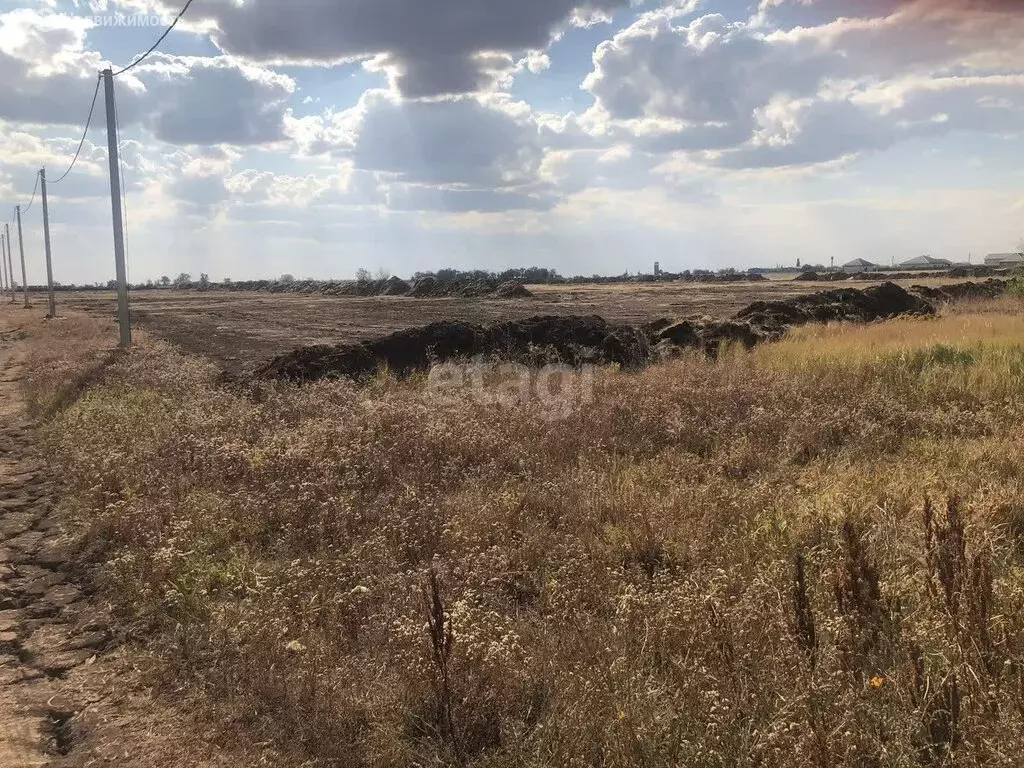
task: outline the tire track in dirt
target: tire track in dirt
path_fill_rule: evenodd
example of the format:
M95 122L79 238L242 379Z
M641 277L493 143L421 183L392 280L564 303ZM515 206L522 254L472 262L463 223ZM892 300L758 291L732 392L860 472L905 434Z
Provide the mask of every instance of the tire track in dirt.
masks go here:
M96 699L82 688L64 684L70 671L81 665L91 664L110 641L110 631L101 615L91 609L71 574L68 540L59 529L46 470L36 443L36 431L25 412L20 386L25 354L19 327L8 321L0 324L0 767L9 768L73 764L68 760L78 738L76 719Z

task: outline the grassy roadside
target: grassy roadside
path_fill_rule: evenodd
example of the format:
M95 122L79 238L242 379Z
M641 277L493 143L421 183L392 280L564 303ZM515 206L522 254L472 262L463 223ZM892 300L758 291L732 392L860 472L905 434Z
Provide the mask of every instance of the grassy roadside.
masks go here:
M714 363L692 356L632 376L604 370L585 388L594 398L555 417L537 400L499 407L471 398L428 398L422 381L268 387L247 395L219 388L212 368L154 341L111 363L84 396L54 416L47 441L67 488L66 508L99 568L101 584L123 617L163 660L166 680L193 690L223 719L277 745L299 764L531 766L552 765L1014 765L1024 749L1023 571L1024 314L1019 303L1007 302L883 325L802 329L785 342ZM83 362L71 360L64 375L35 374L40 414L56 410L70 398L56 394Z

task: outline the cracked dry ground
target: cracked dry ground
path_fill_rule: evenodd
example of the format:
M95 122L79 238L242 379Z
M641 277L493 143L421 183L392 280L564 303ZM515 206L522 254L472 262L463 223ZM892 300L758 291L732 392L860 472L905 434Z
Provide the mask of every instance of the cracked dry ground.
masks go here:
M91 608L70 573L67 543L58 526L46 471L35 443L35 431L24 412L19 381L22 370L24 332L6 322L0 329L0 768L60 764L60 759L70 753L74 744L74 718L102 696L72 682L69 674L80 665L91 665L109 643L111 636L101 613Z
M58 767L116 765L152 767L249 765L262 760L225 755L209 738L199 718L167 697L154 696L139 668L138 653L118 645L109 612L98 598L88 595L68 536L62 531L55 501L56 489L38 443L38 428L26 415L22 385L26 355L47 322L41 310L0 309L0 768Z

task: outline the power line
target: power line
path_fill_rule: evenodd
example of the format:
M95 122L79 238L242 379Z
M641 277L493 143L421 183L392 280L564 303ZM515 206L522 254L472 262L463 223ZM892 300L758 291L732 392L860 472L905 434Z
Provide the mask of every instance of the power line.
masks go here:
M55 184L61 182L70 172L76 163L81 151L89 129L94 111L100 84L100 78L98 75L96 86L82 138L70 166L61 177L48 183Z
M130 64L122 69L113 73L114 78L128 71L139 64L146 59L149 55L153 53L168 35L172 31L191 5L194 0L188 0L170 25L149 50Z
M31 198L29 203L23 211L23 213L27 213L31 208L38 188L40 177L38 170L35 175L35 184Z

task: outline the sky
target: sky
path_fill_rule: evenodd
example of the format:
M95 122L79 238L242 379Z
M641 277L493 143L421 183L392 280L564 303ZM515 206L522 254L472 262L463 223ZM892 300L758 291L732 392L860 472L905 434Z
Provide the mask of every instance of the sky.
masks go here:
M1024 234L1024 3L1014 0L678 0L197 0L155 53L114 81L124 175L129 271L133 283L184 272L217 280L276 277L350 278L361 268L404 276L445 267L492 269L538 265L570 275L672 270L830 263L862 257L885 265L923 254L960 261L1015 249ZM44 281L41 206L32 196L39 167L54 181L67 170L81 138L100 69L125 67L153 44L181 8L180 0L0 0L0 219L21 204L29 282ZM66 283L106 282L115 275L103 90L79 158L67 178L48 187L55 280Z

